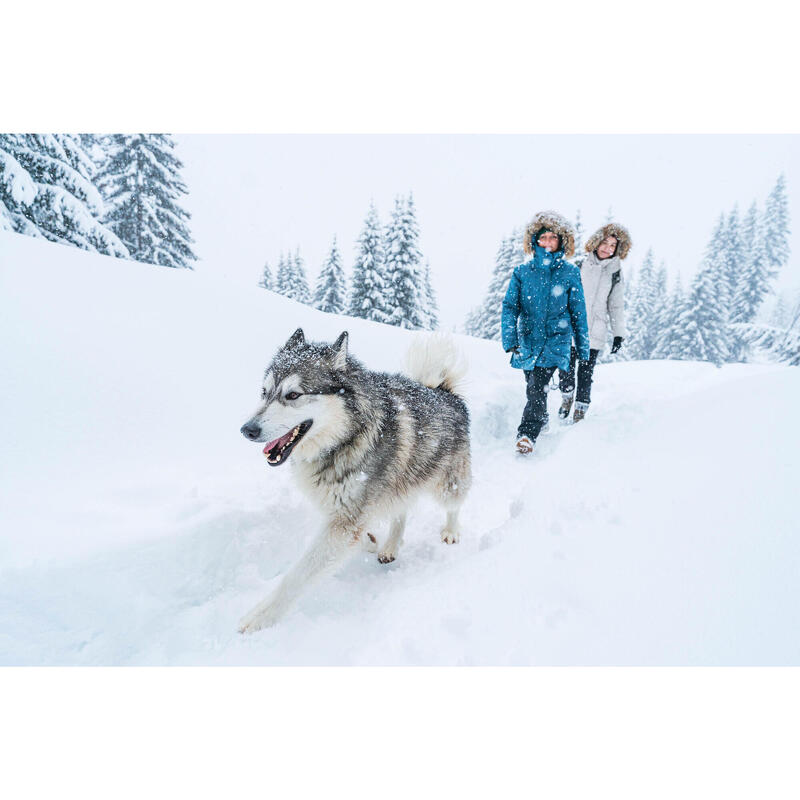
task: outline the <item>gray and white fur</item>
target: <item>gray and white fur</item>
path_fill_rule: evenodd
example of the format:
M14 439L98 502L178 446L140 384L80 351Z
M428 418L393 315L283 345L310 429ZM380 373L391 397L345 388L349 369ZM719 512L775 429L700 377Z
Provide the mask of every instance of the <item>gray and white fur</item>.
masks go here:
M264 375L261 403L241 431L248 440L268 443L264 450L269 465L280 466L290 459L302 489L327 517L325 527L306 554L287 573L273 595L250 611L240 622L239 632L252 632L275 624L286 612L308 582L333 567L359 544L378 553L379 562L388 563L395 559L403 539L407 512L419 492L427 491L445 507L446 519L440 539L449 545L459 541L458 513L471 484L471 470L468 411L457 385L465 370L452 341L440 335L417 339L408 352L405 375L371 372L348 353L348 334L344 331L333 345L305 341L303 330L299 328L276 354ZM390 533L380 548L368 527L389 517Z

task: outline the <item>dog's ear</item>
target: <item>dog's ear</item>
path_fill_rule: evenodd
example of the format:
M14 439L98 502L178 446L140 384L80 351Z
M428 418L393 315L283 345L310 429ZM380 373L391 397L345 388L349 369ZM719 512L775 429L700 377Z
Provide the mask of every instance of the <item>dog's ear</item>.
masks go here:
M284 349L292 349L299 346L304 344L305 342L304 332L303 332L302 328L298 328L287 341L285 345L284 344Z
M346 365L346 360L348 349L348 331L343 331L332 346L332 355L333 367L337 369L343 369Z

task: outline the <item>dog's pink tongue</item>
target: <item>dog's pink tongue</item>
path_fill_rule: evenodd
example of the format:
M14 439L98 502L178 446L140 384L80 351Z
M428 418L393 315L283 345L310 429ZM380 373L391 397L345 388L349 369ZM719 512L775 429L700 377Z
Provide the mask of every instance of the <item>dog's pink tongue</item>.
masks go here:
M288 433L271 442L267 443L264 448L263 451L264 454L268 454L271 450L277 446L286 444L291 437L292 432L291 429Z

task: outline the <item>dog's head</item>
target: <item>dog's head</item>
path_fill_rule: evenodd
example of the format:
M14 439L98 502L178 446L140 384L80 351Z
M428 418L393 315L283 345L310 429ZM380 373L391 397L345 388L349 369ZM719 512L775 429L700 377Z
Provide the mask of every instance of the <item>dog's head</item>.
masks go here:
M253 415L241 428L241 433L249 440L267 443L263 451L270 466L277 466L286 462L295 450L300 457L310 457L340 441L348 427L346 396L349 390L347 378L348 358L348 334L344 331L332 345L306 342L303 330L298 328L276 355L265 372L261 394L261 402Z

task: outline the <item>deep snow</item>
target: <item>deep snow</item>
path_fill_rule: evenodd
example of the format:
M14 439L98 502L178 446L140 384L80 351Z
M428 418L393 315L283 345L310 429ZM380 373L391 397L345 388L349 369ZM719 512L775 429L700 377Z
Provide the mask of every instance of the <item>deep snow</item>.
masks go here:
M247 638L236 634L236 621L270 590L316 532L321 520L293 484L290 468L268 469L260 449L238 433L257 401L263 369L276 348L301 324L310 338L330 340L347 328L352 351L372 369L398 370L411 334L393 327L325 315L260 289L231 286L212 273L149 267L3 232L0 237L0 664L800 664L800 533L794 497L798 479L800 369L773 365L712 365L682 362L636 362L599 365L590 413L584 423L542 436L535 456L524 462L513 454L513 435L524 400L523 380L496 344L458 336L471 362L467 395L473 420L474 487L466 504L461 544L447 547L438 540L442 514L432 503L421 502L410 516L405 545L396 562L385 567L363 552L312 587L282 624Z

